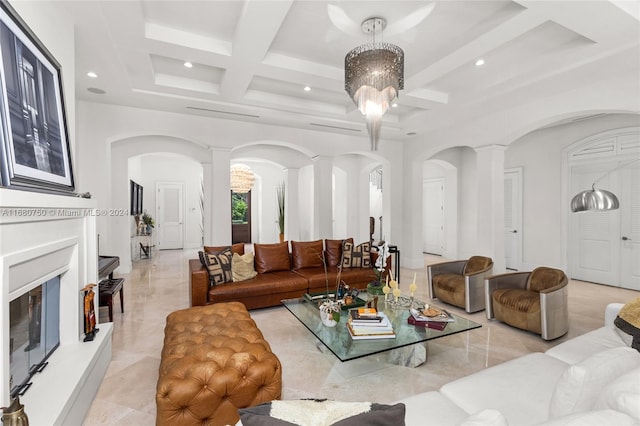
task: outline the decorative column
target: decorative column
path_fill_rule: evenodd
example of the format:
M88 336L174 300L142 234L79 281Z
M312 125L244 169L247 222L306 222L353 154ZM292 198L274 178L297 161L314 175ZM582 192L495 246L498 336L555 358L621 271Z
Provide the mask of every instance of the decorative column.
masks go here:
M203 173L203 195L204 199L203 206L203 222L204 226L203 233L203 239L204 245L213 246L212 239L212 221L211 223L213 199L212 201L213 190L212 163L202 163Z
M507 147L498 145L493 145L476 148L478 201L477 210L478 248L478 254L491 257L494 261L493 274L505 272L504 200L504 153Z
M333 187L332 158L325 156L318 156L313 159L314 163L314 205L313 232L314 238L320 239L333 238L333 206L332 199Z
M212 158L210 195L211 205L211 216L207 219L205 215L205 224L208 220L211 228L211 245L226 245L231 244L232 237L231 232L231 200L230 177L230 150L225 148L211 148L211 158ZM206 204L206 193L205 195L205 206Z
M300 239L299 199L299 169L285 169L284 173L285 183L285 239L290 241L293 240L295 241Z

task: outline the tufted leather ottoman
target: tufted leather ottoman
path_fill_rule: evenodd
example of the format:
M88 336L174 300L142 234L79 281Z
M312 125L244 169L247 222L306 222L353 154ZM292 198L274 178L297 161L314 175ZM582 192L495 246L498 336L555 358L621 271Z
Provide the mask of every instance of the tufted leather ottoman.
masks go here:
M234 425L239 419L237 409L255 405L281 398L281 364L242 303L230 302L190 308L174 312L167 317L156 395L157 411L156 425Z

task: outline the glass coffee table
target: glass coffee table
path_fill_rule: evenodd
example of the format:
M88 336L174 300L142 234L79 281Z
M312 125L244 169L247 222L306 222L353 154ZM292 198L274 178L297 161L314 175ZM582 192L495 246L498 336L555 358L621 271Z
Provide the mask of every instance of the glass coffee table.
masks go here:
M407 319L410 314L408 308L391 307L383 302L378 302L378 309L384 311L392 323L396 337L391 339L379 339L353 340L346 327L348 311L342 310L339 323L334 327L327 327L321 321L318 307L313 303L303 298L282 300L283 305L312 333L321 344L317 345L320 350L326 348L341 361L348 361L381 353L386 352L388 362L405 366L416 367L426 361L427 349L426 342L435 339L481 327L481 325L465 318L452 314L454 321L448 323L442 331L425 327L408 324ZM359 296L367 299L366 293Z

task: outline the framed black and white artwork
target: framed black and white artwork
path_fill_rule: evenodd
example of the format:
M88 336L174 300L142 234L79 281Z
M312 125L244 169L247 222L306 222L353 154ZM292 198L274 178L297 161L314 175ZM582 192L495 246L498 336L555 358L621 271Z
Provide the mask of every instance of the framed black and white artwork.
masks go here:
M74 182L62 86L61 66L5 0L0 0L0 183L5 187L40 191L69 193L74 191Z

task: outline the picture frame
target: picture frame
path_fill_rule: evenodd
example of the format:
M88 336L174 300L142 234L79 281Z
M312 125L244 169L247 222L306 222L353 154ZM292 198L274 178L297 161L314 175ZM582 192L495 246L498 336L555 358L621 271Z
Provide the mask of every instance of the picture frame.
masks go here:
M130 214L134 216L141 215L143 212L143 187L134 181L130 179Z
M10 5L6 0L0 0L0 186L9 188L72 195L75 187L60 65Z

